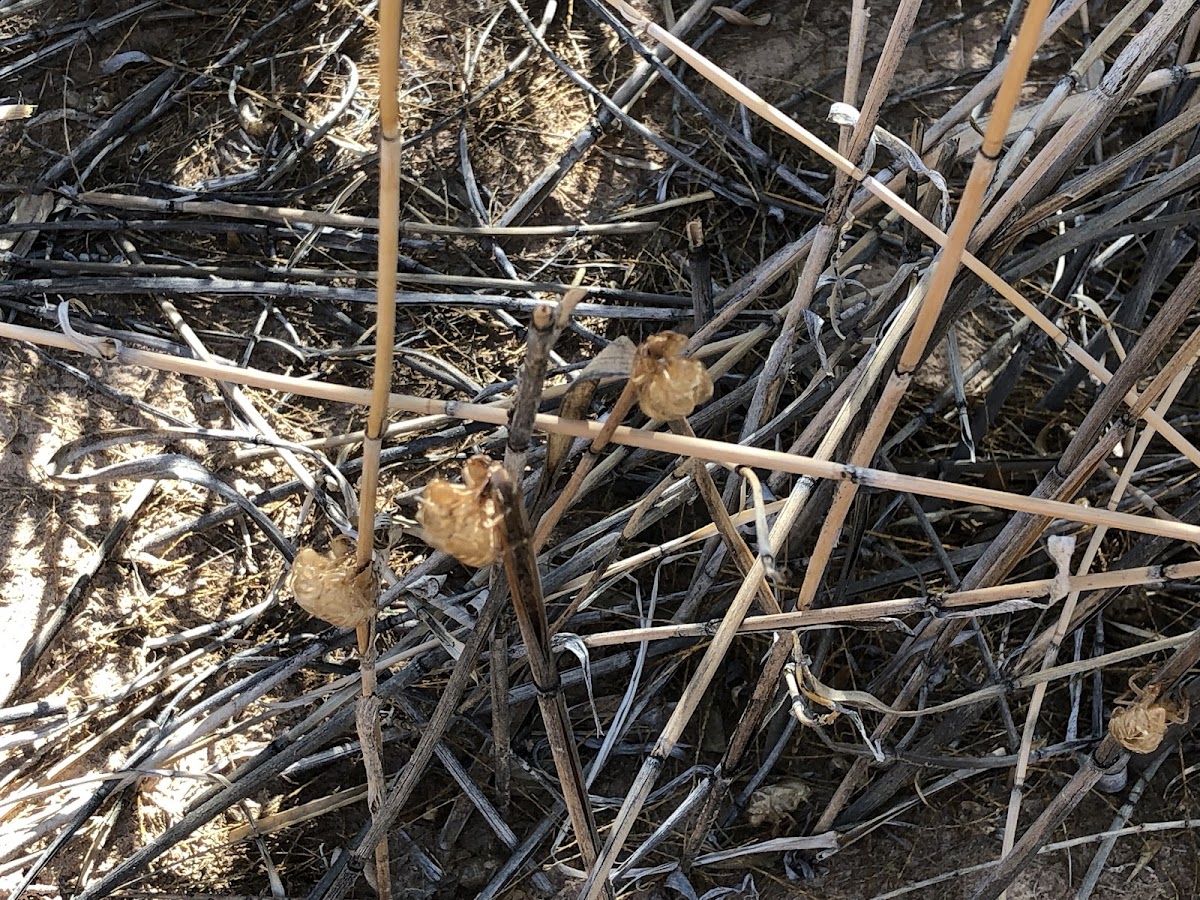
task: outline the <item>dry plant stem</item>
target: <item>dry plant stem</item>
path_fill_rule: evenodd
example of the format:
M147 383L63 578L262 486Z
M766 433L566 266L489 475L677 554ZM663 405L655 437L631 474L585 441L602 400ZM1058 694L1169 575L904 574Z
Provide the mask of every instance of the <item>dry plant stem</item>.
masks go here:
M551 352L563 329L567 326L572 308L587 295L583 289L571 289L555 307L543 306L535 307L527 340L525 359L520 372L509 427L509 434L506 447L505 466L511 478L520 482L525 465L525 459L534 428L537 411L543 392Z
M701 438L688 438L619 426L611 431L611 442L677 456L694 457L724 464L787 472L819 479L856 480L859 485L988 506L1145 533L1200 543L1200 526L1190 526L989 489L831 462L825 460ZM0 336L104 356L108 361L198 376L340 402L363 405L370 403L370 392L341 385L277 375L259 370L182 358L160 353L126 348L106 339L99 340L0 323ZM459 419L506 426L509 414L502 407L443 401L391 393L388 408L423 415L439 414ZM608 429L608 424L539 414L534 422L539 430L593 440ZM1131 390L1121 399L1136 404L1146 421L1167 423L1159 415L1146 412Z
M520 483L538 408L543 392L551 352L561 332L568 322L572 308L587 292L578 289L569 291L559 305L535 307L528 334L525 359L520 372L508 429L505 457L505 466L510 478ZM490 646L491 672L493 751L495 763L495 784L499 805L506 810L510 799L511 743L511 709L505 698L509 690L508 639L510 619L502 613L497 622ZM502 589L498 581L503 577L499 567L493 567L490 577L492 594Z
M617 428L628 414L636 399L633 383L627 380L612 410L584 456L579 461L571 477L559 496L539 521L533 540L534 553L539 552L555 527L575 499L585 479L612 438Z
M947 235L886 186L856 167L797 123L731 77L723 70L630 7L621 0L607 0L630 20L642 26L657 40L667 45L694 70L732 98L744 104L762 118L823 157L841 171L846 173L940 246L946 245ZM962 255L963 264L1052 338L1056 345L1103 383L1107 384L1113 375L1026 299L972 253L967 252ZM1200 467L1200 451L1171 425L1152 411L1147 411L1146 419L1162 436L1194 463ZM803 239L770 259L772 268L786 268L794 254L804 250L809 244ZM725 323L725 309L693 339L693 343ZM1136 400L1136 393L1132 392L1126 401L1132 405Z
M740 534L733 522L712 476L703 462L694 459L691 464L692 474L717 531L721 536L743 577L749 577L754 564L754 555ZM764 611L769 614L782 612L777 600L764 575L759 582L759 601ZM672 430L689 437L696 437L686 418L670 422Z
M401 141L398 98L399 92L400 52L404 6L403 0L380 0L378 29L380 141L379 217L374 372L363 446L363 465L360 483L356 563L359 571L374 565L374 524L382 438L388 413L395 338L396 261L399 254L399 194ZM356 723L367 776L369 809L373 820L379 815L384 801L385 787L375 666L376 656L375 615L356 628L362 693L356 712ZM392 895L389 842L386 833L375 847L375 887L383 900L389 900Z
M509 713L508 694L510 687L510 678L508 658L508 631L498 622L490 641L490 672L489 687L492 704L492 732L494 767L494 780L498 808L507 813L511 800L511 717Z
M997 604L999 612L1009 611L1004 604L1013 600L1028 600L1051 596L1058 582L1054 579L1041 579L970 590L953 592L933 598L921 597L862 603L841 607L745 617L738 634L747 634L850 623L880 621L892 617L940 610L945 612L966 611L976 615L988 614L987 604ZM1073 576L1065 582L1069 591L1107 590L1135 586L1158 586L1200 578L1200 561L1170 565L1156 565ZM710 621L601 632L587 635L582 639L588 647L599 647L686 637L704 637L712 632L714 623ZM738 525L750 519L739 516L733 520ZM612 577L617 571L609 570L604 577ZM627 568L620 564L619 572ZM1045 644L1042 640L1035 650Z
M375 230L382 226L380 219L340 213L323 212L296 208L231 203L226 201L170 200L93 191L79 193L75 198L81 203L123 209L153 211L276 222L290 226L299 224L317 227ZM593 224L530 226L463 226L405 220L402 224L405 233L473 237L567 237L586 234L628 234L652 231L659 227L657 223L627 222L612 224Z
M853 0L851 14L850 30L847 40L848 52L842 99L844 103L857 108L869 15L866 0ZM856 159L851 149L852 129L844 125L839 132L838 152L842 155L852 160Z
M882 441L885 431L909 384L925 350L955 276L991 180L1007 129L1008 120L1016 106L1037 45L1038 37L1052 0L1031 0L1021 26L1006 75L998 93L985 138L971 171L945 245L933 267L928 288L917 319L897 366L851 455L851 465L869 465ZM817 540L797 603L797 609L807 608L815 597L850 506L858 488L851 482L839 485Z
M595 862L599 840L588 797L587 788L550 639L542 586L531 542L532 535L520 493L513 481L502 469L491 475L491 486L500 498L503 514L503 560L514 610L526 649L527 659L557 772L563 797L585 865L590 866Z
M487 599L451 673L442 690L436 707L404 767L395 777L377 814L373 817L369 828L349 854L342 853L309 896L310 900L342 897L353 884L366 861L371 858L374 848L386 835L417 786L465 691L471 682L477 659L489 636L502 602L497 594ZM350 866L350 856L356 861Z
M640 532L643 526L643 520L650 518L649 514L662 496L682 478L676 473L671 473L664 477L655 487L648 491L633 509L626 524L621 530L618 540L612 543L612 547L603 560L584 580L575 595L552 625L550 631L552 636L561 631L604 578L608 577L613 567L612 561L623 546Z

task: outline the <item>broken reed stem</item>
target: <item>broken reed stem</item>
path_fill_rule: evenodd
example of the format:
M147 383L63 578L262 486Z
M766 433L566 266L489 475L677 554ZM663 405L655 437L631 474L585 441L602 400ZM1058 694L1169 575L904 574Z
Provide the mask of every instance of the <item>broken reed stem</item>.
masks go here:
M1031 0L1024 17L1006 74L997 95L985 137L977 155L940 257L934 261L927 289L911 332L898 363L851 454L851 465L869 465L880 445L894 413L905 394L938 320L978 217L1001 151L1009 120L1016 106L1038 43L1038 37L1052 0ZM796 605L797 610L807 608L815 598L857 489L853 482L843 482L838 487L817 539Z
M375 348L371 395L362 451L356 562L358 571L374 566L374 524L382 438L389 407L395 337L396 263L399 253L399 193L401 142L398 98L399 94L400 50L404 7L404 0L380 0L378 25L380 145L380 169ZM374 610L368 620L356 628L361 677L361 697L355 717L367 775L369 812L372 818L379 814L386 791L376 678L376 624ZM389 840L386 832L375 848L375 888L382 900L392 898Z
M509 424L504 464L510 478L518 484L522 479L537 412L544 390L550 355L577 302L587 295L585 291L576 288L568 291L559 304L535 307L527 337L525 358L519 373ZM511 795L511 709L507 701L510 677L507 657L510 617L503 612L498 618L491 640L491 675L493 755L495 766L495 787L500 808L507 810ZM501 580L504 576L498 567L492 567L489 591L495 593L502 590ZM518 498L523 510L525 500Z
M1011 601L1022 601L1051 596L1058 584L1057 579L1041 579L932 596L860 603L840 607L811 609L774 615L747 616L737 630L740 635L798 628L813 628L861 622L873 622L906 615L939 612L962 615L982 615L1012 611ZM1064 584L1069 591L1078 592L1139 586L1146 587L1161 586L1200 578L1200 561L1165 566L1157 565L1070 576ZM589 648L686 637L703 637L713 632L713 622L698 622L593 633L581 638ZM624 564L619 564L602 575L607 579L625 569ZM734 517L736 525L749 520Z
M702 438L690 438L618 426L612 431L611 442L668 454L832 480L855 480L862 486L981 505L1061 519L1200 543L1200 527L1087 507L1001 491L837 463L819 459ZM261 370L201 361L124 347L117 342L0 323L0 336L95 355L114 362L203 377L344 403L368 405L371 393L359 388L274 374ZM508 422L508 410L499 406L444 401L390 393L388 409L424 415L438 414L453 418L505 426ZM595 440L607 427L606 423L538 414L534 424L542 431ZM1143 408L1142 419L1171 428L1159 414ZM1123 398L1126 403L1137 405L1141 397L1130 391Z

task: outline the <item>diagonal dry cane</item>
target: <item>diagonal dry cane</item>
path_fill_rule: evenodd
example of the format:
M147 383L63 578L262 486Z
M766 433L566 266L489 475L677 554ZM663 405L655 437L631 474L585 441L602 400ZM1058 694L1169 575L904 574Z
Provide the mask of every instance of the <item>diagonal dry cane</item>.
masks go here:
M363 445L363 466L361 475L356 564L360 571L374 565L373 550L374 523L382 437L389 407L395 327L396 263L399 251L399 172L401 147L398 98L399 94L400 48L404 6L403 0L380 0L378 48L379 63L380 165L378 252L377 263L376 345L370 406ZM362 695L356 710L356 722L364 757L368 786L368 806L372 816L379 815L386 789L382 758L382 746L376 678L375 615L355 629L360 663ZM382 900L391 900L391 885L389 844L386 833L375 847L375 886Z

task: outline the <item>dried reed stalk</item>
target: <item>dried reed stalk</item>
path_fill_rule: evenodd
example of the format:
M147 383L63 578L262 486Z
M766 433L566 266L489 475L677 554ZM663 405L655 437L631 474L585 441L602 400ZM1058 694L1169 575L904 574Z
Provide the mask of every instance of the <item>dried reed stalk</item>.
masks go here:
M714 440L650 432L619 426L611 432L612 442L673 455L839 481L855 481L861 486L898 491L1093 524L1200 543L1200 526L1193 526L1000 491L861 467ZM109 339L95 339L75 332L72 336L0 322L0 336L101 356L108 361L203 377L340 402L368 406L372 393L361 389L309 379L292 378L250 368L186 359L156 352L131 349ZM504 407L430 399L392 393L389 397L389 409L425 415L439 415L506 426L509 414ZM546 432L593 440L607 429L604 423L537 414L535 427ZM1121 399L1136 406L1139 417L1170 427L1157 413L1149 414L1131 389Z
M379 216L374 364L371 395L362 450L363 467L360 482L355 562L360 571L374 567L374 526L382 440L388 414L395 338L396 260L399 253L399 196L401 153L401 141L398 97L404 0L380 0L378 29L380 144ZM367 775L368 805L372 818L379 815L386 792L376 679L376 618L374 614L356 628L361 678L361 696L355 717ZM386 833L375 847L375 887L382 900L389 900L392 894L389 840Z

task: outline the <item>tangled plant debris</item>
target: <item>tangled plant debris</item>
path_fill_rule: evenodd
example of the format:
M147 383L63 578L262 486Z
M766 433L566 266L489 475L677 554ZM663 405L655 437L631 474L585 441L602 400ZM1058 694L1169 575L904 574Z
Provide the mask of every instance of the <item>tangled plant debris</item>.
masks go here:
M1199 547L1196 206L1200 11L1195 0L897 0L888 4L547 2L407 4L330 2L225 5L0 1L4 184L0 186L0 499L13 518L0 549L0 620L19 648L0 673L0 894L91 899L137 890L186 895L363 896L359 873L396 897L804 896L1173 897L1200 893L1193 840Z

